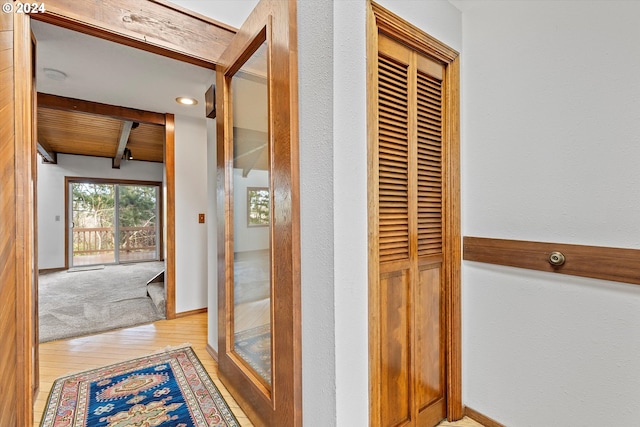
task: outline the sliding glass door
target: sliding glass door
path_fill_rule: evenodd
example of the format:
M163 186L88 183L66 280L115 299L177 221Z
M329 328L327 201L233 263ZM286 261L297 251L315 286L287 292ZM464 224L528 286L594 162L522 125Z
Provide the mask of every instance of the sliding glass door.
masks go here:
M157 220L158 216L158 187L145 185L117 185L118 189L117 205L118 219L118 247L117 254L119 262L154 260L158 259L158 237L159 229Z
M85 266L90 265L153 260L159 259L160 233L158 209L159 184L115 183L96 180L70 180L68 185L69 215L69 263L71 267Z
M87 265L116 263L115 242L115 185L87 182L71 182L69 191L71 196L70 250L70 267Z

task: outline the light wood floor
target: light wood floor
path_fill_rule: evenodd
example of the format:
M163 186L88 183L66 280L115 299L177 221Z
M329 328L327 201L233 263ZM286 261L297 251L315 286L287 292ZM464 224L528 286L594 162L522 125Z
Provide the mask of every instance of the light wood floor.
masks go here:
M149 324L86 337L51 342L40 345L40 389L34 408L34 427L38 427L44 411L49 393L55 379L65 375L115 363L159 351L168 346L178 346L186 343L190 344L206 369L240 423L241 427L254 427L217 377L217 364L206 350L207 340L207 313L202 313L170 321L164 320Z
M464 417L464 418L458 421L454 422L443 421L442 423L437 426L439 427L484 427L483 425L475 421L468 417Z
M164 320L149 324L86 337L51 342L40 345L40 391L37 397L34 409L34 427L38 427L44 411L49 393L55 379L65 375L116 363L155 352L169 346L177 346L187 343L191 345L238 420L242 427L254 427L217 377L217 364L206 351L207 339L207 313L202 313L170 321ZM442 422L441 427L483 427L467 417L454 423Z

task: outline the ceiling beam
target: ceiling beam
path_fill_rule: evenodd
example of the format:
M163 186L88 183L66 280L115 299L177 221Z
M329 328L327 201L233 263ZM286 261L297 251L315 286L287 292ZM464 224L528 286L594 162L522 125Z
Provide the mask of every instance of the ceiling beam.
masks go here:
M237 31L232 27L176 5L166 0L112 0L106 1L84 0L47 0L45 13L32 14L33 18L104 39L208 68L213 68Z
M262 155L266 147L266 145L261 147L258 150L253 152L251 157L243 169L243 171L242 175L245 179L247 177L249 173L255 166Z
M268 145L265 143L238 155L234 156L234 160L237 160L246 157L255 153L259 151L258 156L262 154L261 152Z
M116 169L120 169L120 165L124 152L125 148L129 138L133 123L132 121L124 121L121 130L118 144L115 155L112 162L112 168Z
M53 151L47 143L40 139L37 143L37 149L38 153L43 157L44 163L53 164L57 164L57 152Z
M119 106L111 105L48 94L38 92L37 96L38 108L47 108L65 111L72 111L111 117L116 119L160 125L165 125L165 115L160 113L146 111Z

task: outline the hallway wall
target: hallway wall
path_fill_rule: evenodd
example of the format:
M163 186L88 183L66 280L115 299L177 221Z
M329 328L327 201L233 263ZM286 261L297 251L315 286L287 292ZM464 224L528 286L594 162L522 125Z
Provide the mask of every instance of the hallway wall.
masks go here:
M349 426L368 426L368 381L367 240L366 159L366 1L298 1L300 156L301 209L301 228L303 419L304 425ZM446 0L420 2L409 0L386 0L379 3L416 24L455 49L461 50L462 38L460 12ZM226 1L173 0L177 4L238 27L257 0L242 0L231 8ZM215 327L215 306L209 305L209 328Z
M638 136L640 132L640 58L634 45L640 38L640 3L623 1L461 1L463 16L462 99L463 235L632 248L640 248L640 177ZM626 425L640 416L637 400L640 388L640 287L631 285L467 262L463 266L463 403L509 426L597 426L610 424L613 418Z
M208 252L207 243L207 223L213 218L205 216L205 224L198 223L198 214L207 212L208 207L207 196L208 188L207 165L207 123L205 118L200 119L187 116L175 115L175 184L176 204L175 208L176 264L176 313L200 309L207 307L207 276L208 272L207 261Z

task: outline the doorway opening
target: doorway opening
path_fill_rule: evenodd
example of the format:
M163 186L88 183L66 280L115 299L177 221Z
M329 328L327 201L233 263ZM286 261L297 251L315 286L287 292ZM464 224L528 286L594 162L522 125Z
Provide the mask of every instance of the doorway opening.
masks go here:
M36 68L38 153L42 155L37 164L38 269L40 273L39 316L40 342L91 334L175 317L175 157L175 115L180 113L182 122L197 122L204 130L204 91L216 79L213 71L95 37L64 27L57 22L31 21L31 27L37 41ZM177 94L199 97L201 109L178 106L175 100ZM63 297L58 294L61 288L69 289ZM52 79L50 69L59 71Z
M35 51L35 38L29 34L34 22L44 22L64 27L177 60L212 70L231 36L235 33L234 29L177 6L158 2L141 1L133 8L115 9L105 2L92 4L85 8L78 8L76 4L59 2L36 16L15 14L3 24L10 25L2 44L9 52L13 46L15 73L8 69L6 73L15 90L6 93L14 93L13 99L3 97L9 107L24 114L7 115L7 123L14 120L14 133L7 134L8 142L12 137L16 148L15 168L12 176L16 177L16 187L5 196L7 200L15 200L13 212L17 212L15 242L8 242L6 246L16 248L16 259L25 261L16 263L21 268L12 276L16 278L16 315L3 319L2 329L17 340L17 355L8 361L7 370L16 369L16 411L7 414L20 425L31 425L33 421L33 402L38 386L37 270L47 267L38 260L39 235L33 217L36 194L41 192L36 187L36 107L35 80L30 71L36 69L31 53ZM175 154L174 114L166 114L166 175L163 179L166 216L165 231L166 238L165 257L167 261L167 295L172 296L175 291L175 206ZM172 319L176 317L175 299L167 301L167 317ZM176 40L193 40L187 44L176 44ZM57 254L64 256L64 247L60 246ZM126 90L121 87L111 93L122 93ZM105 69L113 70L115 65L110 63ZM92 59L103 58L94 52ZM13 161L13 157L7 156L7 164Z

